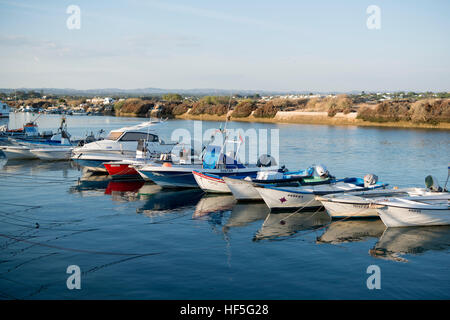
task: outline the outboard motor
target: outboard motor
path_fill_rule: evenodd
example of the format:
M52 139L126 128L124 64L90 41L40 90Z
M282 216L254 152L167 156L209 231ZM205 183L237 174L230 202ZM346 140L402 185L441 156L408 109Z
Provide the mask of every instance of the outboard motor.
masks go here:
M318 165L316 166L315 167L315 171L318 177L319 176L321 178L326 178L330 176L329 172L325 166L323 165Z
M147 149L146 145L146 141L143 139L139 139L136 151L136 158L139 159L145 159L146 157Z
M276 159L273 157L267 154L262 154L257 161L257 167L268 167L277 165Z
M372 174L366 174L364 177L364 187L368 188L367 187L375 185L378 181L378 177L376 175Z
M430 175L428 175L425 179L425 184L427 188L428 189L433 192L442 192L443 190L439 185L437 179L434 177Z

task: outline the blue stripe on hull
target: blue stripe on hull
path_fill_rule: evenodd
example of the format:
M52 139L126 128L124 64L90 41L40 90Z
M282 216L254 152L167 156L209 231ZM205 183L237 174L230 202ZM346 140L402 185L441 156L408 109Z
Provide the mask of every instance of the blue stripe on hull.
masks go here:
M198 185L192 173L190 172L165 172L141 171L146 177L162 187L169 188L198 188Z
M192 173L193 172L176 172L166 171L162 172L150 171L143 171L139 171L146 176L146 177L162 187L169 188L197 188L199 187ZM215 172L214 175L218 177L229 176L233 176L238 175L243 173L230 172L232 173L222 172ZM244 176L255 176L257 171L253 172L249 172ZM212 170L205 170L197 169L197 171L208 174L208 171Z

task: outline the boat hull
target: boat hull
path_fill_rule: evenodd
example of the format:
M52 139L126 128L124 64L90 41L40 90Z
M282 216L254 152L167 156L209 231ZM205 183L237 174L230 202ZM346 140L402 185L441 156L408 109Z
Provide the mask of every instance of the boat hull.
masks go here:
M160 186L164 188L198 188L198 185L191 171L158 171L138 170L138 173L144 178L152 181Z
M216 193L232 193L223 179L219 177L213 177L208 175L202 174L204 173L194 171L193 174L196 181L199 187L203 190L207 192Z
M71 156L71 153L72 149L70 148L62 148L58 150L52 149L48 148L50 149L34 149L29 151L36 156L38 158L42 160L54 161L69 160Z
M414 208L407 208L391 206L385 206L377 209L379 215L384 224L388 227L400 227L423 226L427 226L450 225L450 209L426 209L422 208L418 209Z
M328 213L331 218L346 218L350 217L355 218L368 218L379 217L376 209L370 207L368 202L361 201L360 203L354 202L350 203L321 200L322 205L324 206Z
M192 173L193 170L208 174L216 175L221 177L225 176L246 175L254 175L261 168L244 168L222 169L203 169L201 165L175 165L167 167L159 165L153 165L151 166L142 166L137 170L144 178L144 176L161 186L167 188L198 188L199 186ZM222 188L217 192L221 193ZM274 168L266 168L269 170ZM230 193L229 189L226 193Z
M137 171L128 164L120 163L103 163L104 166L110 176L114 179L124 179L135 178L139 178L141 177Z
M309 210L318 209L322 207L321 202L315 199L315 194L300 194L283 190L268 188L259 187L255 187L255 188L261 196L264 201L271 210L294 209L302 209Z
M9 160L20 160L37 159L37 156L30 152L30 149L26 147L16 146L9 146L1 149L5 155Z
M72 160L82 167L88 171L96 173L101 173L106 174L108 173L106 169L103 165L104 162L109 162L112 160L97 160L79 159L72 157Z
M257 190L256 190L251 182L241 179L236 179L224 177L224 180L227 185L229 189L233 194L237 201L261 201L263 200L261 196Z

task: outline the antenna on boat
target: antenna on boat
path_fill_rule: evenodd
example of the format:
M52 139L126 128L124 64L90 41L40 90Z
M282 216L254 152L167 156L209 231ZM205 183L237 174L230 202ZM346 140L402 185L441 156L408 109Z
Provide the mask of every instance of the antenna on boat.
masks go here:
M230 94L228 106L226 116L226 121L225 123L224 130L226 130L228 121L229 120L229 116L228 114L230 110L232 97L232 90L230 90Z
M450 173L450 166L448 166L448 173L446 181L444 188L445 189L447 189L447 184L449 179Z

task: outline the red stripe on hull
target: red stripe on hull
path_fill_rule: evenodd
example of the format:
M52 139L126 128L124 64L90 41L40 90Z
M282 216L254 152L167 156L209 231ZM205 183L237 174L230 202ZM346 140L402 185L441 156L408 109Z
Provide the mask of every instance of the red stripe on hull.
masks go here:
M127 164L104 164L105 167L109 175L114 176L122 176L139 175L137 171L133 168L129 167L129 165Z
M225 183L223 179L218 179L213 177L207 176L199 172L193 172L193 174L197 175L205 179L210 180L221 183Z

